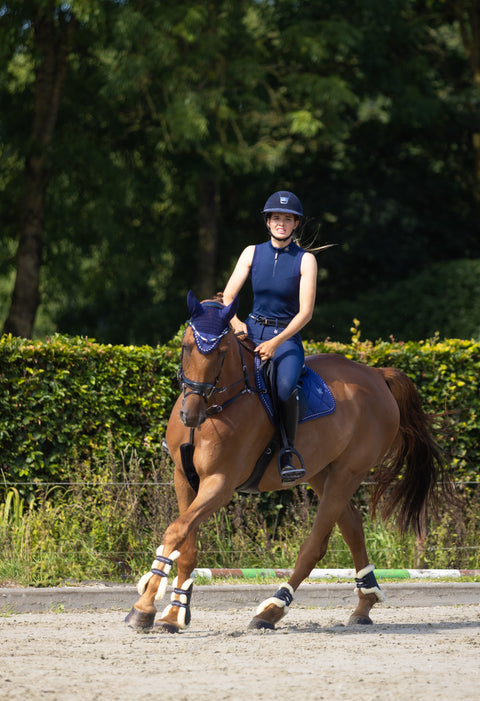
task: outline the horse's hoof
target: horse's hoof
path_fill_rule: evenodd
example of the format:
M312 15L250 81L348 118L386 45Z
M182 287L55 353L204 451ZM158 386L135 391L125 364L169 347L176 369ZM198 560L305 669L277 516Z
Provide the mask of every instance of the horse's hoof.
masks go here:
M132 628L145 630L152 629L154 625L155 617L155 612L151 613L142 612L134 607L133 607L124 620Z
M348 624L351 625L372 625L373 621L367 616L361 616L353 614L352 614L349 620Z
M159 621L155 623L155 632L174 634L180 632L179 626L171 623L159 620Z
M248 630L264 630L262 629L271 630L275 630L275 626L271 623L258 617L254 617L250 622L248 626Z

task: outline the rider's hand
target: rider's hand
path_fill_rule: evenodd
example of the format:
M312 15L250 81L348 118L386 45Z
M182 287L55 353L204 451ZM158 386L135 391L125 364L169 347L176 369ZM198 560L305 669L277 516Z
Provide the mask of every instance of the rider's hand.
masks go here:
M246 324L238 319L232 319L231 321L231 325L236 336L247 336L248 332Z
M275 338L268 340L261 343L255 348L255 352L259 355L261 360L264 361L273 358L279 344Z

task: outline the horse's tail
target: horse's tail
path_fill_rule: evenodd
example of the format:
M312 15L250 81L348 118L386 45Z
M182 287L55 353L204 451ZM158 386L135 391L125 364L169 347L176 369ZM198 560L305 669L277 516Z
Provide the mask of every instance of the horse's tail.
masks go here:
M374 516L381 497L385 495L385 499L381 509L381 517L387 520L395 511L399 528L403 533L411 526L418 535L424 534L429 514L438 515L439 505L445 501L451 503L455 500L453 482L447 473L445 460L441 450L431 434L432 417L423 411L419 395L413 382L406 374L395 368L378 368L398 404L400 415L400 425L398 434L392 447L375 474L375 485L372 496L372 512Z

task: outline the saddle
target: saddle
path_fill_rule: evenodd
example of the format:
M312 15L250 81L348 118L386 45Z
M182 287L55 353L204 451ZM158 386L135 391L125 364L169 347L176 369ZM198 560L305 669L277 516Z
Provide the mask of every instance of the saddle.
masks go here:
M258 485L273 455L280 450L285 450L285 439L278 419L279 411L278 401L275 386L275 375L273 363L269 361L263 364L257 356L255 362L255 373L256 387L265 410L275 428L275 432L259 458L250 477L237 490L238 492L253 493L259 493ZM324 380L308 366L304 365L297 388L299 393L300 403L300 423L328 415L335 411L335 400L330 389ZM303 462L298 453L294 451L299 458L303 467Z

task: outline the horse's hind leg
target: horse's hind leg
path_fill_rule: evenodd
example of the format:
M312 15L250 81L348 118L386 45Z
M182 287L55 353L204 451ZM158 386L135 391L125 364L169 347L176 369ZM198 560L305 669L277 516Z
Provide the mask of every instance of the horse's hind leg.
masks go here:
M356 590L359 599L357 607L349 619L349 624L372 624L369 614L372 608L377 602L382 602L386 599L375 578L373 571L373 566L369 564L365 541L362 517L358 509L353 503L349 502L337 522L342 535L349 548L353 558L357 576L356 580L357 584Z
M276 624L288 613L289 607L294 597L294 590L292 578L287 583L283 583L273 597L264 600L257 608L256 614L250 622L248 628L251 629L274 629ZM318 560L320 560L326 553L331 532L331 530L320 544L318 553L319 555Z
M274 628L276 623L288 612L288 608L293 598L294 592L315 566L325 555L333 526L337 522L353 556L358 575L362 575L362 585L365 580L369 586L374 581L380 595L361 591L365 587L359 586L359 605L349 622L356 623L371 623L368 614L375 602L381 599L382 594L376 583L373 573L369 571L362 522L359 512L349 499L359 484L351 488L346 504L341 493L345 488L340 475L330 475L328 494L325 488L325 476L321 473L309 482L319 498L316 517L311 532L300 548L294 571L287 584L282 585L274 596L261 603L249 626L251 628Z
M322 559L326 552L333 527L337 519L337 512L344 508L344 500L340 497L337 501L326 499L323 490L325 478L321 473L314 480L310 480L310 484L319 498L315 520L311 532L301 546L295 565L294 571L288 582L282 585L274 596L262 602L257 609L256 613L248 627L252 629L273 629L278 621L282 619L287 613L295 591L301 583L310 573L316 563Z

